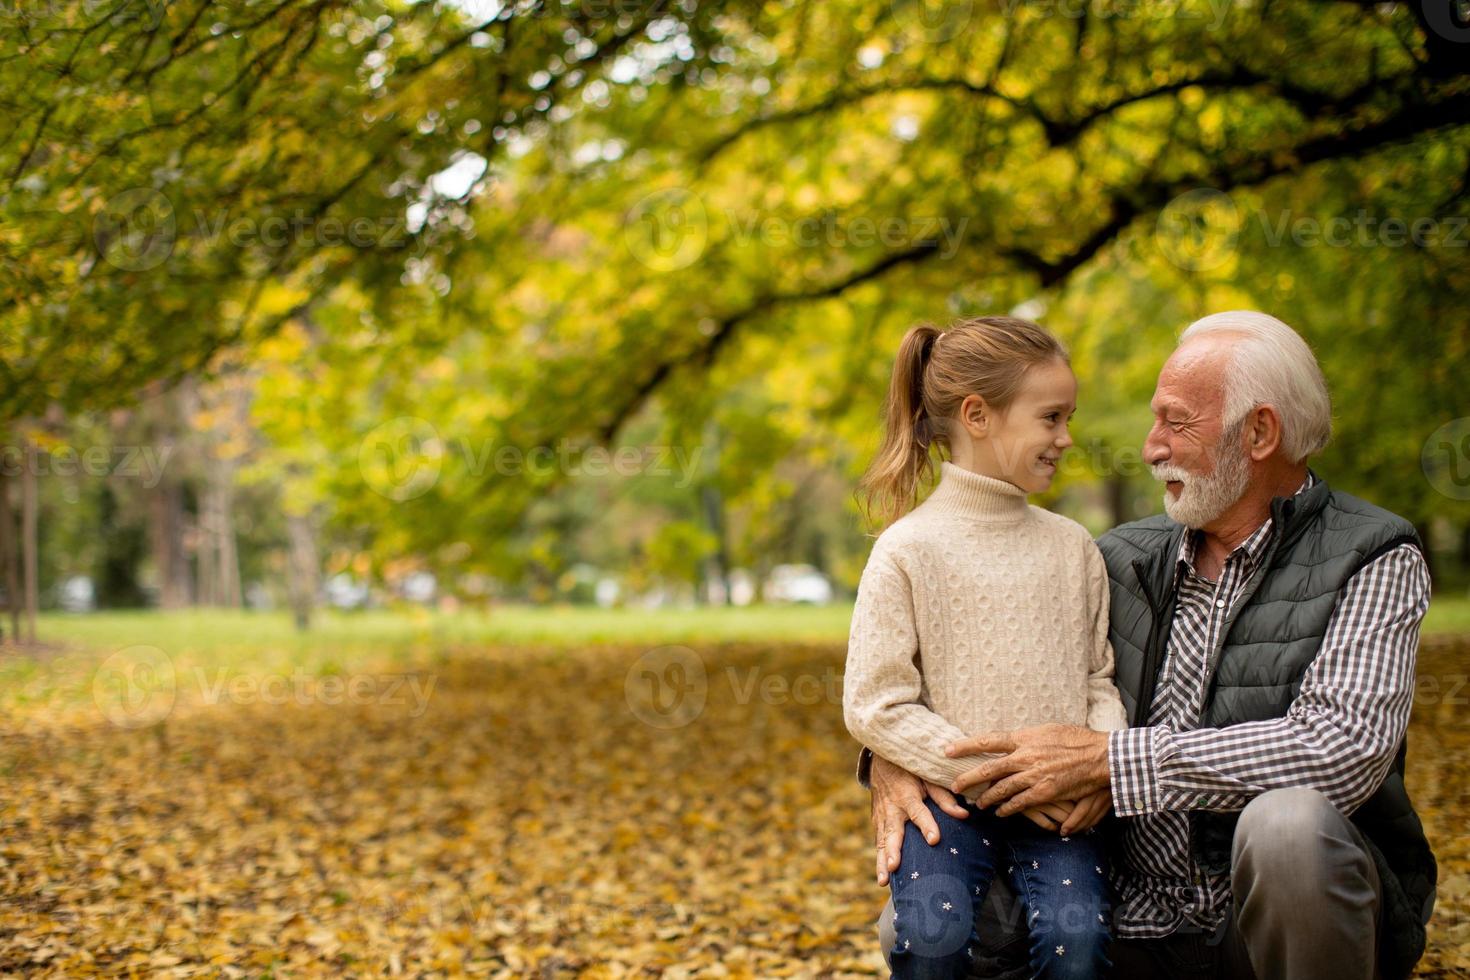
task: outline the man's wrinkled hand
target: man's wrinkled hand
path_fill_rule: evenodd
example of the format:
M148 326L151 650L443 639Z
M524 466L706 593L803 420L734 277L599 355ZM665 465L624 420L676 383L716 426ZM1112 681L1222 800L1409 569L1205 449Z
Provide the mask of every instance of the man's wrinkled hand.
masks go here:
M887 885L890 873L899 867L906 822L913 821L931 846L938 844L940 838L938 826L924 801L926 796L934 800L944 812L958 819L967 819L968 812L952 793L943 787L922 780L902 768L875 754L869 776L871 795L871 819L874 833L876 856L876 877L879 885Z
M987 753L1005 753L998 758L989 759L956 777L949 788L958 794L987 782L991 784L975 801L981 807L997 807L995 813L1003 818L1047 802L1079 800L1109 785L1108 734L1076 726L1048 724L1004 732L992 732L962 739L945 746L946 755L952 758Z

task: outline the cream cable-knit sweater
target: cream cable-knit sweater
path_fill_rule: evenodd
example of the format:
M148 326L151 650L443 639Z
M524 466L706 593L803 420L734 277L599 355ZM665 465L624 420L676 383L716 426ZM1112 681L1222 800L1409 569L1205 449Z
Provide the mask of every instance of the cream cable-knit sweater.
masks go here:
M1103 558L1088 532L1076 522L1027 503L1025 491L1009 483L975 473L944 460L939 483L929 497L878 536L861 577L850 632L843 691L844 721L852 734L879 755L925 779L944 785L979 762L977 757L946 758L944 744L969 735L1052 722L1080 725L1103 731L1126 727L1125 710L1113 681L1113 655L1108 639L1109 583Z

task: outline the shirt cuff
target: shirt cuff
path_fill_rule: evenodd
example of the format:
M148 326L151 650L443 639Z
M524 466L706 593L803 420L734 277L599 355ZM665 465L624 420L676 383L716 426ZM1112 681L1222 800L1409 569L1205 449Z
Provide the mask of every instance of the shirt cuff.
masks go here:
M1251 798L1250 794L1226 788L1208 789L1200 785L1201 768L1198 761L1210 747L1205 738L1218 738L1218 732L1213 730L1196 730L1171 734L1162 749L1156 744L1155 757L1160 788L1159 799L1161 810L1203 810L1227 812L1242 809Z
M857 779L861 786L870 790L870 776L873 754L869 748L864 746L860 752L856 774Z
M1162 732L1157 726L1118 729L1109 733L1108 755L1114 810L1119 817L1131 817L1156 812L1161 809L1157 763L1158 739Z

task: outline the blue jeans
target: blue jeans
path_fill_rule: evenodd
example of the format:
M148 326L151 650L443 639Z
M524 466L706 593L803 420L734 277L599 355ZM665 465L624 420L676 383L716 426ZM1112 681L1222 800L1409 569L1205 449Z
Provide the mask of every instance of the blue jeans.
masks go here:
M889 958L895 980L968 977L975 941L975 912L998 871L1007 875L1024 908L1033 976L1047 980L1081 980L1105 975L1108 971L1109 911L1106 859L1102 836L1094 831L1066 838L1042 829L1021 815L1001 819L961 798L970 815L964 821L948 816L931 800L925 801L940 829L940 844L931 847L913 822L906 823L900 866L890 879L894 908L895 943Z

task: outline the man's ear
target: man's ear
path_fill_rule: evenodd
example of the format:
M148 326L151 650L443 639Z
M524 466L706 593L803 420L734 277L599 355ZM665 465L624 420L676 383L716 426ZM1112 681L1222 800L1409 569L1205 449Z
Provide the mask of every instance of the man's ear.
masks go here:
M1270 458L1281 446L1281 422L1279 414L1274 406L1267 404L1256 407L1250 414L1245 429L1246 449L1252 459L1258 462Z
M983 438L988 436L992 418L993 412L982 397L976 394L970 394L965 397L960 406L959 415L960 422L971 435L976 438Z

